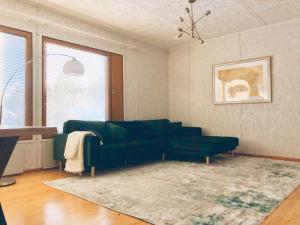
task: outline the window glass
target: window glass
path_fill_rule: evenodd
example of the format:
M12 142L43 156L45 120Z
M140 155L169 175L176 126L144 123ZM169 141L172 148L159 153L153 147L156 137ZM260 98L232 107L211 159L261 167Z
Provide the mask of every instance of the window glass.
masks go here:
M26 122L26 94L25 90L26 80L26 38L19 36L0 32L0 98L6 83L11 79L6 89L3 99L2 125L24 126Z
M108 100L107 96L108 84L108 57L93 52L76 49L48 42L45 42L45 48L46 60L45 64L46 80L46 85L45 89L46 93L46 122L47 126L56 126L60 132L62 130L64 122L71 119L90 120L96 120L105 121L108 117ZM62 54L74 57L83 64L85 72L83 76L72 76L63 74L62 70L65 63L71 59L69 57L48 54Z

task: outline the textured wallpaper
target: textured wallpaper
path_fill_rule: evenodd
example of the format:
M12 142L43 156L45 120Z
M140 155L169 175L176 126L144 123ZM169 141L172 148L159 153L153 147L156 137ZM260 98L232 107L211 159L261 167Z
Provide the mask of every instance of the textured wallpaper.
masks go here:
M207 135L230 135L240 137L241 142L240 151L244 153L287 157L300 158L300 106L299 102L300 90L300 19L283 23L208 40L206 47L200 47L198 42L172 49L169 56L169 115L171 120L182 120L188 125L202 126ZM272 103L213 105L212 74L212 68L213 64L223 63L252 58L262 57L265 56L272 56Z

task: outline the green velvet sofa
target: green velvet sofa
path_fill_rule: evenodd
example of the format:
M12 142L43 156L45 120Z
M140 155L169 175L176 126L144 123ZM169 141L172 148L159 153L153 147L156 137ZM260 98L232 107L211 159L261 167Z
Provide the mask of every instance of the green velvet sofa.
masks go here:
M64 150L68 134L74 131L93 131L96 136L86 136L84 143L84 164L86 169L91 169L91 175L93 176L95 172L95 168L99 169L131 163L137 163L152 160L165 159L166 156L171 157L191 156L196 157L205 157L208 161L210 156L221 153L234 150L239 144L238 138L230 137L212 137L202 136L202 129L198 127L183 127L181 122L171 122L166 119L161 119L157 120L121 121L108 121L104 122L96 121L89 121L71 120L64 122L63 134L57 134L54 138L54 159L59 161L61 166L64 159Z

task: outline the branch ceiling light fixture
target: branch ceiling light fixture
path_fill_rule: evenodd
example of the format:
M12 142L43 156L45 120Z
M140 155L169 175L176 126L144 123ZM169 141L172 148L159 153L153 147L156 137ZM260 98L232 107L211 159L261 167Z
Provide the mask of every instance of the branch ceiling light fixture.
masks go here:
M189 22L185 21L183 17L179 17L179 19L181 26L176 30L180 33L177 36L177 38L181 38L184 35L186 35L193 39L197 39L201 44L202 45L204 44L204 40L201 37L197 29L197 23L201 21L202 19L211 14L211 12L210 10L206 11L204 15L203 15L197 19L194 18L194 14L193 3L197 2L195 1L197 0L188 0L189 5L190 3L190 7L191 8L187 7L185 9L188 15L190 21Z

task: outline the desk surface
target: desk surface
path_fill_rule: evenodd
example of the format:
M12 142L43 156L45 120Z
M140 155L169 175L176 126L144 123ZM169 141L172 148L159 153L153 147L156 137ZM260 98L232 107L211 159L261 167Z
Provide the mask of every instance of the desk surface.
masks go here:
M17 136L24 136L41 135L52 136L56 134L57 132L57 128L55 127L35 126L19 126L21 127L15 126L0 126L0 137Z

